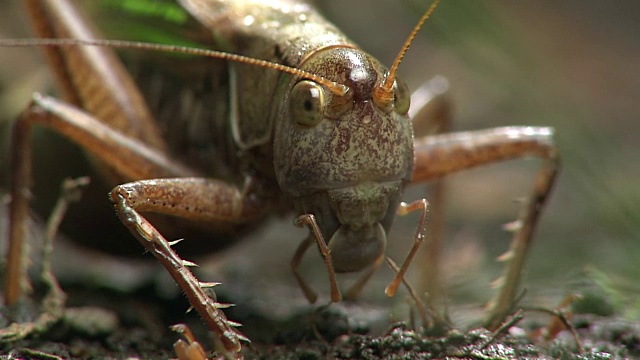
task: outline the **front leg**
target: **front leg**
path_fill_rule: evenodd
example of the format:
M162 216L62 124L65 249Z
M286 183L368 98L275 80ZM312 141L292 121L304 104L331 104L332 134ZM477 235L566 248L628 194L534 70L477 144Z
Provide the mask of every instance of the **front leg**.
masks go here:
M431 181L465 169L506 160L533 156L542 158L544 162L536 177L532 194L519 216L510 249L504 258L509 261L504 273L500 280L501 289L497 297L492 301L488 322L488 328L496 328L512 309L526 255L533 238L534 230L553 185L560 166L559 156L553 141L553 132L551 128L529 127L505 127L486 130L455 133L422 138L415 141L414 171L413 182Z
M111 191L111 199L115 204L118 216L124 224L148 251L160 261L186 295L192 307L196 309L210 330L217 335L217 347L222 353L231 355L240 351L240 340L249 341L234 327L238 325L229 321L221 310L229 305L218 303L207 294L203 288L215 287L218 283L201 283L188 268L196 264L181 259L171 247L174 243L167 241L154 226L141 215L141 211L170 215L201 222L226 221L233 223L247 223L257 218L265 212L253 196L249 196L234 186L213 179L193 178L174 178L169 179L143 180L118 186Z

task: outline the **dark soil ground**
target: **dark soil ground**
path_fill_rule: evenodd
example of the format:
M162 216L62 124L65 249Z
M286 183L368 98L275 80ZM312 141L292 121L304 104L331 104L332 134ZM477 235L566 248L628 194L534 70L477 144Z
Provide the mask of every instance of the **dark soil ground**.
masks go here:
M440 337L427 337L407 328L405 324L391 325L385 334L374 336L352 333L340 335L331 341L316 339L309 327L295 339L279 339L284 343L268 344L254 343L245 346L244 353L246 359L561 359L625 359L640 356L638 327L601 319L579 318L573 323L579 326L578 332L586 351L579 353L573 339L563 332L552 342L535 344L524 336L502 335L494 339L492 333L483 329L464 331L453 330ZM166 359L176 356L170 348L176 336L158 334L166 333L165 329L146 329L140 325L130 324L120 326L107 332L88 333L66 323L60 323L49 331L34 338L2 344L2 350L6 359L100 359L113 358Z
M570 322L576 331L580 346L569 330L562 330L547 341L539 331L547 326L552 317L531 311L523 311L523 319L495 333L479 328L470 330L450 328L437 335L423 335L423 331L414 331L408 322L389 323L387 316L374 315L386 312L380 306L363 303L344 303L328 306L291 307L289 314L274 315L278 310L269 311L269 305L243 300L244 296L238 296L239 304L227 312L230 318L243 324L242 331L254 341L244 346L243 353L246 359L539 359L624 359L640 357L640 325L611 316L599 316L592 314L575 314ZM180 337L168 329L171 324L187 323L206 347L211 350L210 341L198 317L183 312L189 306L179 293L172 296L158 296L157 289L149 285L130 292L116 291L112 289L67 285L68 298L66 315L48 329L18 341L3 341L0 348L1 359L164 359L175 357L171 345ZM36 304L24 301L18 308L22 319L32 317L40 308ZM224 301L238 294L226 294L222 290L219 300ZM3 327L7 325L8 310L4 309ZM585 303L575 303L573 309L578 310Z

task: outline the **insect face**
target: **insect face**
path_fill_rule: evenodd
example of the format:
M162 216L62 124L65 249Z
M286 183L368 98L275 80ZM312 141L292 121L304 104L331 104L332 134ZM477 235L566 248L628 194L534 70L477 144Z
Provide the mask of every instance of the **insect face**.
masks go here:
M408 108L408 93L403 85L395 85L396 100L383 106L373 100L373 90L382 80L387 70L366 53L356 49L340 47L325 49L315 53L305 61L301 68L347 86L350 90L344 95L338 95L308 80L294 80L285 103L289 106L288 117L278 123L274 139L275 167L279 186L296 200L297 210L300 214L314 214L333 254L334 266L338 272L357 271L369 265L383 253L386 242L386 236L405 185L411 178L413 165L413 147L411 123L406 115Z

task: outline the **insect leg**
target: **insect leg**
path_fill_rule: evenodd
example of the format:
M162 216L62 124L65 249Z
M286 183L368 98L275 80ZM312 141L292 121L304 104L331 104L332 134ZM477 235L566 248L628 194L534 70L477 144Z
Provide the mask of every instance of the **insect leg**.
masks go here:
M341 299L341 294L337 284L336 275L333 266L333 262L331 257L331 253L321 232L313 214L304 214L295 219L295 225L301 227L306 224L310 227L311 231L310 237L300 245L292 261L296 266L294 270L294 274L297 274L297 266L305 252L308 248L310 244L307 244L308 239L315 239L318 245L320 251L323 257L329 278L331 293L331 298L332 302L339 302ZM314 293L306 283L303 278L302 279L299 274L296 277L308 300L313 303L315 301L316 297ZM306 291L310 291L309 295Z
M412 93L411 100L411 108L409 114L412 120L413 129L415 138L421 138L430 135L450 132L451 128L451 103L448 94L449 85L447 80L442 76L438 76L425 83ZM413 109L417 109L414 114Z
M206 360L207 358L203 348L196 340L191 331L185 324L178 324L171 327L171 329L183 335L184 340L180 339L174 345L174 349L179 360Z
M300 244L295 253L290 263L291 269L298 284L303 291L304 294L310 303L314 303L317 299L317 294L309 285L299 272L298 269L304 255L309 248L314 242L313 234L309 234L309 236Z
M249 340L234 328L235 324L229 321L220 309L229 306L218 303L205 292L204 288L217 285L217 283L201 283L187 267L196 265L181 259L171 247L172 243L166 240L154 226L140 214L140 211L176 216L187 219L203 221L227 221L235 223L249 222L264 210L255 200L236 187L218 180L199 178L173 178L165 179L143 180L117 186L111 191L111 199L115 204L118 215L122 222L149 252L153 254L163 265L183 291L191 304L198 312L205 322L210 331L216 333L224 352L236 353L241 349L240 340Z
M130 180L148 177L177 176L193 175L183 167L177 166L160 152L166 147L159 130L145 104L142 96L111 48L69 47L47 47L46 55L60 91L70 104L81 107L101 120L87 121L72 114L69 105L65 106L51 99L36 96L33 103L20 117L14 126L12 143L11 194L9 236L10 242L8 254L4 302L10 305L17 301L21 292L21 283L24 279L22 258L24 231L29 209L28 201L31 178L31 128L33 124L44 124L63 134L114 168L118 174ZM32 0L25 3L38 36L49 38L100 38L93 29L68 0ZM99 122L109 123L109 128ZM129 160L127 154L134 156Z
M537 127L505 127L479 131L463 132L421 138L414 141L414 171L413 182L432 181L452 173L477 166L506 160L531 156L542 158L544 161L536 176L533 192L527 203L521 211L508 255L509 262L501 279L501 290L492 303L487 326L494 328L499 325L512 308L525 259L532 240L534 230L555 180L560 164L559 156L553 141L553 132L551 128Z
M157 149L167 149L166 144L156 123L133 79L115 53L114 49L105 47L72 46L68 47L46 47L44 50L57 86L64 99L69 103L82 108L111 127L131 137L136 138ZM86 17L76 8L78 3L67 0L30 0L25 2L34 29L38 36L44 38L93 39L102 38Z
M422 200L417 200L409 204L401 203L396 212L400 215L405 215L415 211L421 211L419 222L414 239L414 243L402 266L390 284L385 289L386 296L393 297L395 294L398 287L403 280L405 274L410 264L417 252L421 243L424 239L425 235L424 236L427 215L428 207L428 203L426 199L420 199Z
M356 299L366 284L380 266L384 260L384 255L379 256L374 262L365 272L351 287L348 291L345 297L348 299L352 300Z
M32 103L19 117L13 127L11 153L11 201L9 207L9 242L4 302L10 305L17 301L21 293L21 282L24 277L22 253L25 228L28 216L32 166L32 153L31 134L33 125L44 125L63 135L83 148L123 176L131 179L155 177L182 176L194 175L194 172L172 161L162 153L136 140L123 135L98 120L70 105L52 98L35 94Z
M415 139L436 134L449 133L452 129L451 102L448 95L449 85L448 80L441 76L437 76L425 83L412 93L410 115L412 121ZM430 184L429 201L430 212L429 217L429 240L425 245L425 249L421 263L421 274L420 293L426 292L431 299L444 298L443 288L440 279L439 272L444 234L446 179L441 179Z

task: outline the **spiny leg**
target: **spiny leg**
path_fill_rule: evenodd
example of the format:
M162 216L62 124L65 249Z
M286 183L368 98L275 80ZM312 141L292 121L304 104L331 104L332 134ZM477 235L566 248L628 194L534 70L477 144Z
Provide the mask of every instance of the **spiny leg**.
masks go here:
M553 132L551 128L537 127L505 127L480 131L464 132L426 137L415 141L413 182L431 181L452 173L481 165L518 158L533 156L542 158L544 162L535 179L533 192L525 207L521 210L518 221L519 225L515 232L508 255L509 263L501 280L501 288L491 307L487 324L489 328L496 328L511 310L515 299L519 281L528 249L532 241L534 231L542 210L554 183L560 164L559 156L553 142Z
M188 176L196 173L170 159L161 152L150 147L137 140L127 137L105 125L98 120L68 104L52 98L36 95L31 106L23 113L14 126L12 156L12 179L10 211L10 251L7 268L7 286L4 300L8 303L13 303L20 297L20 280L23 276L21 253L28 208L32 161L31 156L31 129L34 124L44 125L53 129L81 146L91 154L123 176L132 179L149 177ZM143 224L144 234L160 243L161 237L153 227L136 212L127 212L126 207L122 214L128 214L126 219ZM223 325L229 326L230 322L221 320L214 310L211 314L201 314L213 329L224 329ZM184 292L189 293L200 287L197 279L185 275L188 279L182 284ZM166 246L150 252L160 254L177 264L177 255L168 253ZM197 205L200 199L206 198L201 192L194 192L190 198L182 196ZM207 219L207 215L201 216L195 211L191 211L189 216L196 219ZM255 214L248 210L239 214L248 218ZM232 331L224 336L241 338ZM235 344L226 344L228 348L235 349ZM186 184L181 190L190 190ZM242 194L236 196L242 200ZM185 271L186 267L177 271ZM147 181L146 185L154 184Z
M309 226L311 231L310 237L300 245L292 261L292 267L294 274L305 294L310 302L313 303L317 298L314 291L310 288L306 282L297 271L297 268L303 255L310 245L309 239L313 237L316 241L322 255L328 272L331 291L331 302L339 302L341 299L341 294L337 284L336 275L333 266L332 258L328 247L313 214L304 214L295 219L295 225L302 228L305 224Z
M25 279L22 256L25 233L29 210L30 191L32 179L32 153L31 134L34 125L43 125L59 133L80 146L123 176L131 179L176 176L192 176L196 173L172 161L161 152L152 148L137 140L128 137L112 129L88 114L72 106L54 98L34 94L33 101L15 122L12 133L10 186L11 198L9 206L9 246L6 271L5 295L4 300L7 305L13 305L19 298L22 291L21 282Z
M115 54L112 48L76 47L46 47L45 52L58 89L67 103L35 94L33 102L22 114L14 126L11 149L11 193L8 254L4 300L7 305L14 304L21 296L21 282L25 279L22 258L24 231L29 209L28 203L31 178L31 127L35 124L42 124L63 135L86 150L128 181L137 179L170 176L191 176L195 174L171 162L162 151L167 148L160 131L133 80ZM68 0L51 1L25 1L36 35L45 38L100 38L99 34ZM81 107L93 116L90 121L84 120L89 116L76 116L74 106Z
M492 306L487 326L492 330L498 327L511 310L516 294L526 256L531 245L536 225L540 217L543 208L554 184L559 168L559 159L555 153L548 160L539 171L536 176L533 193L521 210L518 218L514 236L507 254L501 258L509 263L499 281L501 291L495 302L490 304Z
M437 134L448 133L452 130L452 106L448 95L449 85L448 80L441 76L436 76L425 83L413 92L411 98L411 109L409 113L412 121L415 139ZM446 179L440 179L430 184L429 201L430 214L429 219L429 241L425 244L421 263L421 280L418 284L421 292L426 292L432 300L444 298L444 288L439 273L441 262L445 223L445 207Z
M151 223L146 220L138 211L143 211L175 216L187 219L202 221L227 221L235 223L244 223L256 218L265 209L254 202L252 194L245 197L244 192L221 181L199 178L175 178L171 179L143 180L118 186L111 191L111 199L116 205L117 213L123 223L148 251L160 261L185 294L193 308L197 310L209 329L217 335L222 352L232 354L239 352L241 348L240 341L249 341L234 327L238 325L229 321L221 310L230 305L218 303L207 294L204 289L218 285L218 283L201 283L187 267L196 265L181 259L171 247L172 243L166 240Z

